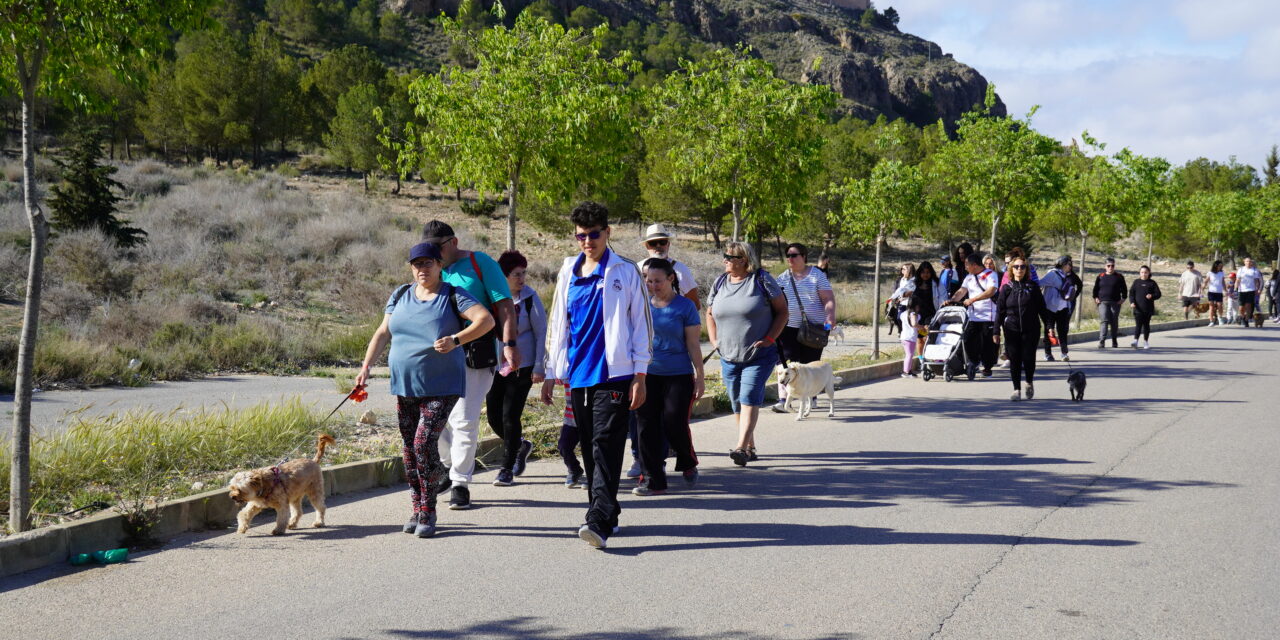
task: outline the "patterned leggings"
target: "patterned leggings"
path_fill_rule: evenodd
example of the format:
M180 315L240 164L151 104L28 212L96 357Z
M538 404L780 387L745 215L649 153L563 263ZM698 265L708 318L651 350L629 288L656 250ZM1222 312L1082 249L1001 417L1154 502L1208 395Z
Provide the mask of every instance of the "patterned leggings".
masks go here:
M459 396L409 397L397 396L398 422L403 441L403 457L406 475L410 486L414 513L431 513L435 511L438 485L448 472L440 460L438 446L439 437Z

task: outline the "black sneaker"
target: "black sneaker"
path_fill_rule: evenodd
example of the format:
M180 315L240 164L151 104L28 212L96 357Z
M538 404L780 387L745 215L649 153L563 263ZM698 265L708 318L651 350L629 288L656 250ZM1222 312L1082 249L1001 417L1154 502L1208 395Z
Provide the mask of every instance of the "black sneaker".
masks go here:
M513 483L513 471L506 469L500 469L497 474L497 476L493 482L493 486L511 486Z
M977 364L969 364L966 369L966 373L968 381L973 381L976 377L978 366L977 368Z
M465 486L457 486L452 488L451 496L448 507L452 510L462 510L471 508L471 504L469 492L469 488Z
M1045 356L1047 362L1052 362L1056 360L1052 354L1052 353L1046 353Z
M1105 347L1105 338L1104 340L1100 340L1098 347L1100 349L1104 349Z
M452 482L446 470L445 476L439 483L437 489L437 494L442 494L450 490L452 486Z
M739 466L745 466L749 460L749 455L747 451L739 448L731 450L730 457L735 464Z
M695 485L699 477L699 470L695 467L686 470L681 473L687 486L691 487Z
M414 533L419 523L419 515L416 511L403 527L402 531L405 533L410 534Z
M522 439L512 471L513 476L521 476L526 471L528 458L532 450L532 444L529 440Z
M565 479L565 488L579 488L585 484L585 474L581 471L577 471L575 472L567 472Z

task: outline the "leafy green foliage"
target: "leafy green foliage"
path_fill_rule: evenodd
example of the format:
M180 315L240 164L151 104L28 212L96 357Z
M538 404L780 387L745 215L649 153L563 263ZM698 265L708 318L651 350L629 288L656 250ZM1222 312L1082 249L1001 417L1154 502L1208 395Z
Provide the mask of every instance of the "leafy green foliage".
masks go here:
M440 179L449 185L476 186L483 194L505 187L509 200L507 248L515 248L516 194L524 192L548 202L565 201L585 185L612 183L624 172L623 158L629 146L630 106L635 96L626 84L633 66L628 54L605 60L600 54L600 42L609 30L601 25L591 35L521 14L511 29L500 25L473 35L460 21L445 19L441 22L450 38L463 45L476 62L475 68L449 67L411 82L408 93L418 122L408 122L402 144L385 135L384 142L393 146L402 176L431 163Z
M697 63L686 62L651 92L651 120L644 131L645 146L653 153L664 153L671 164L672 186L690 186L709 203L732 202L735 240L742 237L744 223L750 229L763 225L785 228L808 199L809 179L817 172L823 141L820 129L827 111L835 105L835 96L827 86L795 85L774 76L770 66L744 49L719 49Z
M51 188L50 208L52 212L52 224L58 231L69 231L88 228L97 228L110 237L122 248L132 248L145 244L147 232L129 225L127 221L116 217L116 204L121 200L112 190L119 190L122 186L110 177L116 172L116 167L102 164L102 130L87 125L78 131L64 157L54 161L62 173L62 181Z

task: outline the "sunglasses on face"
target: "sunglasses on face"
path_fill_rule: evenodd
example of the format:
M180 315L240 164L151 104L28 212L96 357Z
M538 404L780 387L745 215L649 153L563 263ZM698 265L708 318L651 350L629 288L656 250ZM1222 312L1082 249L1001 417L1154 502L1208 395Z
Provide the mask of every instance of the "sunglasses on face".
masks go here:
M742 259L742 256L732 255L728 254L724 254L722 258L726 261L731 261L735 260Z
M1011 265L1011 268L1014 269L1021 270L1026 269L1026 265L1022 264L1014 264L1016 265Z
M589 239L594 240L599 239L603 231L602 228L585 233L577 233L573 234L574 238L579 242L583 242Z
M802 254L796 253L789 253L785 254L788 259L793 258L797 258L802 257Z
M666 247L670 242L666 239L660 239L658 240L653 240L648 242L649 247Z

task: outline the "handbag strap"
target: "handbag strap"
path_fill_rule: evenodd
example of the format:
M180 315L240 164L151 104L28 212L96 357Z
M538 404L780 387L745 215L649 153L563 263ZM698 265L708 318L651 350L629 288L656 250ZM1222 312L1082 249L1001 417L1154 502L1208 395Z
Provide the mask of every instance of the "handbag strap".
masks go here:
M802 323L808 324L807 316L805 314L803 302L800 298L795 282L795 277L793 272L788 272L788 280L795 295L797 304L801 314Z
M493 301L484 279L483 274L477 260L476 260L474 252L469 252L468 257L475 273L481 284L487 301L486 308L492 307Z

